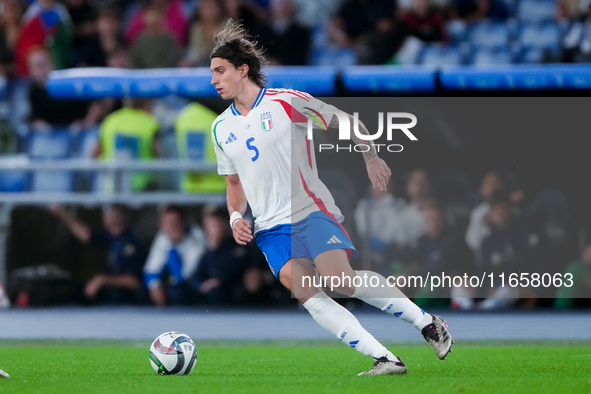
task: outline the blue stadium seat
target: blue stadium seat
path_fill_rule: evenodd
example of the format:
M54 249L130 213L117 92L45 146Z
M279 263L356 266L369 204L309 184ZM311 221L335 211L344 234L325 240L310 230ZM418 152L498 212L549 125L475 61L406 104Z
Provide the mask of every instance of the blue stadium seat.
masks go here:
M555 48L526 47L521 50L519 58L519 63L526 64L534 64L545 63L548 61L544 58L554 59L558 59L560 56L560 51L561 51L559 47Z
M357 53L352 48L346 48L329 47L325 48L318 48L313 51L311 55L310 65L325 66L333 66L336 64L343 66L355 65L357 62Z
M456 66L464 63L465 55L463 50L458 46L447 46L440 44L429 44L424 49L420 57L419 64L430 66Z
M28 179L28 175L26 171L0 171L0 192L22 192L26 190ZM2 155L0 158L0 167L5 168L10 168L19 162L26 161L27 158L20 155Z
M467 39L467 23L462 20L459 19L447 22L446 28L451 38L451 42L455 45L465 42Z
M547 21L551 21L554 17L556 13L556 0L521 0L518 5L516 15L520 21L540 22Z
M68 130L64 129L56 129L49 132L43 132L31 130L28 139L28 156L32 159L63 159L68 157L70 153L70 136Z
M533 48L554 49L559 47L560 43L560 37L561 35L560 28L557 24L550 22L544 23L524 23L520 28L518 38L520 44L525 48Z
M27 154L31 160L54 160L67 159L70 155L71 140L68 130L64 129L58 129L48 132L30 131ZM73 171L51 171L37 170L32 173L30 187L31 191L40 192L63 192L72 190L74 183Z
M510 39L510 28L507 23L499 22L483 21L472 24L468 28L468 42L474 46L479 47L494 48L507 46Z
M481 66L504 65L511 64L515 62L515 57L509 49L505 48L476 48L472 53L470 57L469 63L473 65Z
M543 59L544 53L544 49L535 47L530 47L528 48L523 48L520 55L519 63L528 64L534 64L541 63Z
M323 66L333 66L337 65L342 66L349 66L357 63L357 55L354 49L348 48L340 48L330 43L326 25L320 24L313 27L311 31L311 47L310 49L308 65Z

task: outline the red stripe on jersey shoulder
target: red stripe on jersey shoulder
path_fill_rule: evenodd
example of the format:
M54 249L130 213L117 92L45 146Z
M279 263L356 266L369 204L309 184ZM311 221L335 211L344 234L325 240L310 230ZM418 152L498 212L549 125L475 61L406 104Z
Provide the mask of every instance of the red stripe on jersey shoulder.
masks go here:
M300 169L298 169L300 174L301 180L304 188L307 194L311 197L318 207L318 208L338 225L346 236L350 239L349 235L342 225L337 221L335 217L326 207L323 201L311 191L308 187L306 182ZM345 249L349 260L351 260L353 255L351 249Z
M308 119L308 118L284 100L279 99L275 99L271 101L275 101L281 104L285 111L288 116L293 123L307 123Z
M271 96L281 94L291 94L303 99L307 101L313 97L310 94L303 92L291 89L267 89L267 90L264 95L269 95Z
M315 114L321 119L324 124L325 128L325 130L328 130L328 126L326 121L322 115L317 111L311 108L307 107L304 108L307 109L311 111Z

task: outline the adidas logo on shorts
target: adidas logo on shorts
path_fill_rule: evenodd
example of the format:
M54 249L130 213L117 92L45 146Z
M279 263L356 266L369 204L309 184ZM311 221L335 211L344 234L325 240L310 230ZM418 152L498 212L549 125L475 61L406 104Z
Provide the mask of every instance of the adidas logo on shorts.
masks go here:
M326 243L329 244L342 243L342 241L335 236L333 235L329 241Z

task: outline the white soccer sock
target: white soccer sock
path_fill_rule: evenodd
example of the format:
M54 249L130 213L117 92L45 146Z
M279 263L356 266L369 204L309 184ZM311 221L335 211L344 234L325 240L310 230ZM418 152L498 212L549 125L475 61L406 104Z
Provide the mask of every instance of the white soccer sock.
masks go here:
M363 285L357 287L352 297L357 298L385 312L398 317L405 321L414 325L418 330L422 330L424 327L432 322L432 316L425 312L409 299L396 287L389 284L384 276L372 271L355 271L356 275L362 281L355 280Z
M328 332L336 336L339 340L363 354L370 356L376 359L385 356L390 360L397 361L397 358L387 349L382 345L368 332L364 329L354 315L337 303L323 292L320 292L303 304L317 323Z

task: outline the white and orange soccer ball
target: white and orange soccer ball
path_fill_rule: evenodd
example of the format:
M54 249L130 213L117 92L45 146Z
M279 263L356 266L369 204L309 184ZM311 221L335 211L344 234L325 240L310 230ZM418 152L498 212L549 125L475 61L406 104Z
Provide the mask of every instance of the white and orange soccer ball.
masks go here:
M197 360L197 352L195 344L190 337L184 334L176 332L166 332L157 337L150 346L150 362L153 368L157 373L167 375L188 375L193 369Z

